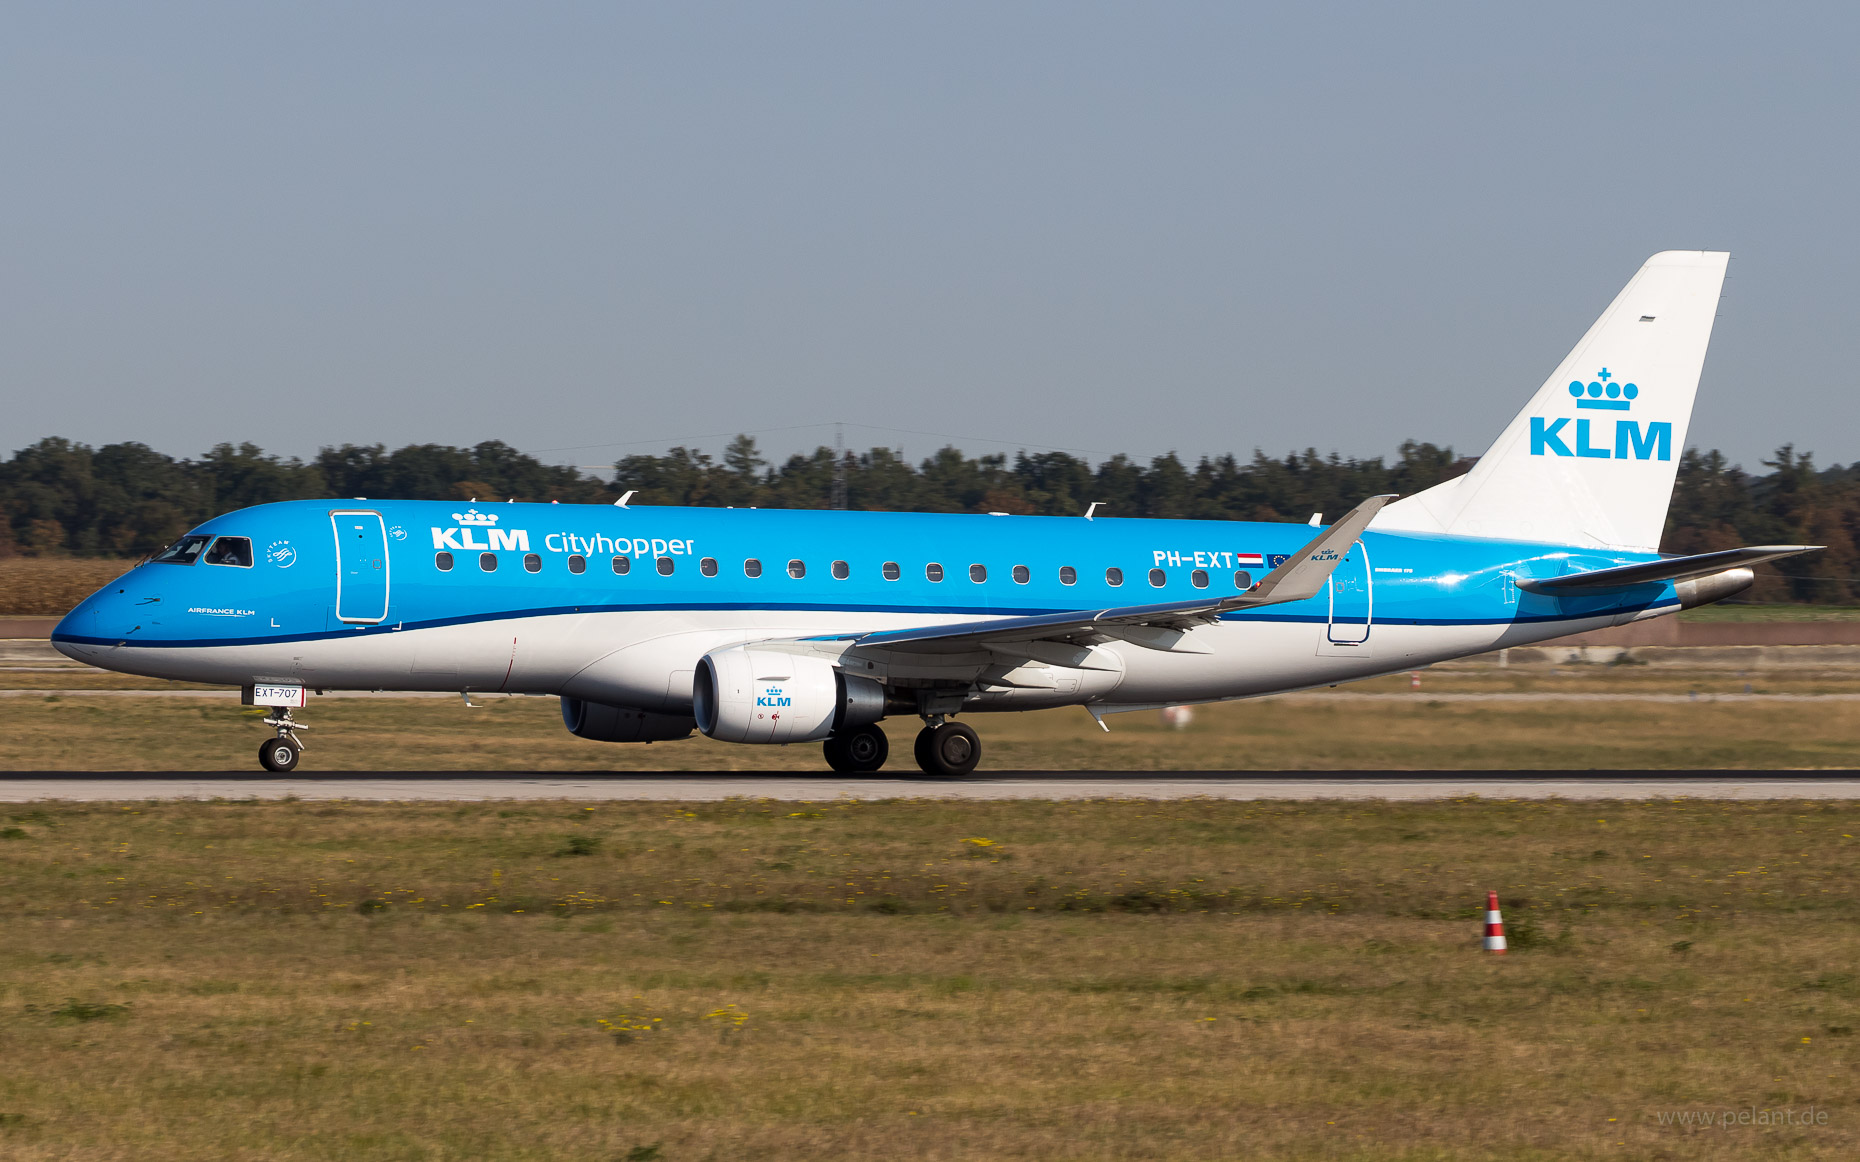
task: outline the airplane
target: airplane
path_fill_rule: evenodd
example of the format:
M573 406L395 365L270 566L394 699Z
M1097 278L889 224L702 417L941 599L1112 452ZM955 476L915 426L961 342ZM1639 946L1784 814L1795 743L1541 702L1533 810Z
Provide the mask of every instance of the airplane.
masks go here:
M280 502L211 518L74 608L51 638L66 656L110 671L241 688L242 703L271 708L259 762L273 773L297 768L308 691L381 690L556 695L567 730L590 741L652 743L703 735L740 744L822 743L826 764L841 772L877 772L889 758L885 719L919 719L915 764L934 778L971 773L982 751L966 715L1082 705L1099 724L1115 712L1254 697L1345 682L1673 613L1740 593L1753 583L1753 566L1819 547L1769 544L1671 558L1657 552L1729 257L1720 251L1666 251L1649 259L1468 473L1407 497L1371 496L1330 525L1188 520L797 510L581 505L373 500Z

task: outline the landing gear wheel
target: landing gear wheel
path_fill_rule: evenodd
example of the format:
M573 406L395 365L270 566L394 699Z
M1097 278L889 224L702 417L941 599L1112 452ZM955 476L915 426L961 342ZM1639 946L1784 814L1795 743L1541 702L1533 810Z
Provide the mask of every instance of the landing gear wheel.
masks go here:
M829 765L836 771L844 773L870 773L879 770L887 760L889 748L888 740L882 729L875 724L870 724L830 737L824 744L824 754Z
M299 745L293 740L287 737L275 737L264 742L259 751L259 760L265 770L277 773L287 773L293 770L298 764L301 752Z
M926 728L918 735L915 748L918 765L929 775L941 777L960 777L970 774L978 763L981 751L979 737L973 729L962 723L948 721Z

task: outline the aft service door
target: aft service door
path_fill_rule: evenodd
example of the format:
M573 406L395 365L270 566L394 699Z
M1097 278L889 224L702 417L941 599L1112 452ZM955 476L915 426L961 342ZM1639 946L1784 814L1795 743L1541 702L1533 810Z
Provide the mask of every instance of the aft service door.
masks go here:
M1327 634L1329 642L1342 645L1365 643L1368 639L1372 616L1371 572L1365 547L1360 541L1355 543L1333 573L1330 582L1330 614Z
M377 623L386 619L389 599L389 568L386 529L381 514L371 511L335 511L331 516L337 551L337 616L343 623Z

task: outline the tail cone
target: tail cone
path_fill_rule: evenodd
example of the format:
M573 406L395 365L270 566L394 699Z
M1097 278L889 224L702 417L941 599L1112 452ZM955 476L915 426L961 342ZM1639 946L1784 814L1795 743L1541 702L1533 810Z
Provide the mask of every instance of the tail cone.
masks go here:
M1507 950L1507 944L1496 892L1488 891L1483 947L1488 953L1504 954Z

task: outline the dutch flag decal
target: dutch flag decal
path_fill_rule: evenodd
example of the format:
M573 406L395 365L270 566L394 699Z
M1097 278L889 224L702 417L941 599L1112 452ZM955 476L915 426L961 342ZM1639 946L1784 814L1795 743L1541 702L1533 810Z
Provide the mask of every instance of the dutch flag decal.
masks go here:
M1265 563L1263 556L1257 553L1236 553L1235 558L1236 567L1263 567Z

